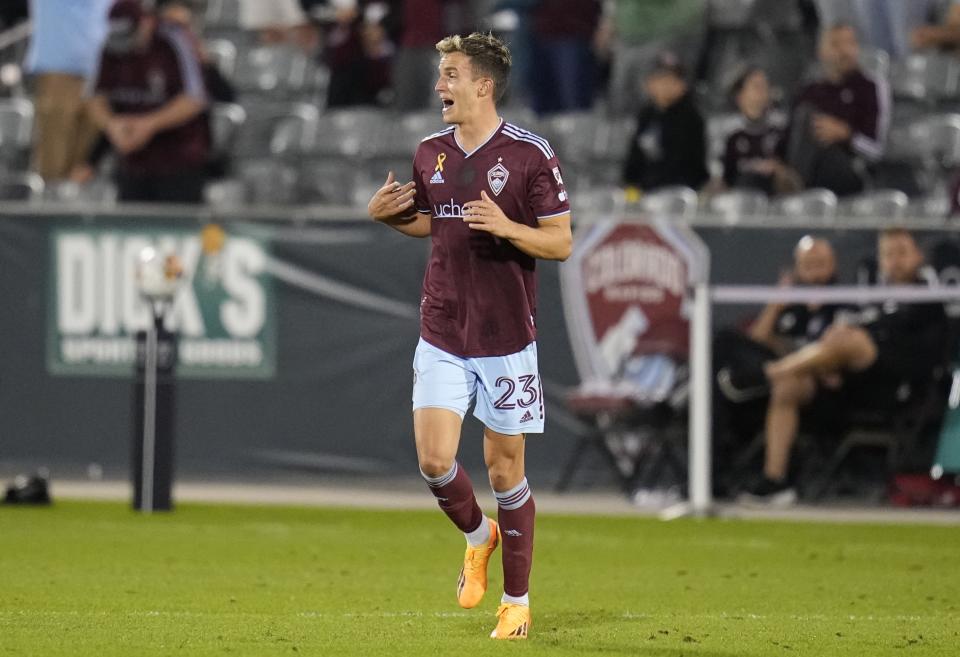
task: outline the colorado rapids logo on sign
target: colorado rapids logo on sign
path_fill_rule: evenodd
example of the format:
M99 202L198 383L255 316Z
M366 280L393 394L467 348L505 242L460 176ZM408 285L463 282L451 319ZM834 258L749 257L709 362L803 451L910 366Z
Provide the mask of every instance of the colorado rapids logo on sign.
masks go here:
M487 176L489 186L495 195L499 195L505 186L509 177L509 171L502 165L502 158L495 166L488 171Z
M560 267L564 308L578 370L583 379L611 380L619 376L628 362L635 358L652 354L665 355L680 363L688 359L689 316L688 291L706 270L708 259L705 249L695 234L685 228L656 218L644 223L633 221L595 223L577 232L573 255Z

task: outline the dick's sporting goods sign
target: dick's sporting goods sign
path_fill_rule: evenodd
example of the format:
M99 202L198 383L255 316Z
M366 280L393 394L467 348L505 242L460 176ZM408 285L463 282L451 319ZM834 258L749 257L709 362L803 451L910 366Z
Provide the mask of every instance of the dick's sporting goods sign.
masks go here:
M273 375L276 358L274 302L269 276L265 272L269 256L263 243L248 237L224 237L216 241L215 249L204 248L199 232L179 230L123 230L88 228L52 229L50 243L51 274L48 299L47 363L50 373L61 375L130 376L136 356L135 335L151 323L151 310L138 292L135 274L139 253L148 246L176 253L183 262L186 279L167 314L166 327L179 335L177 373L187 377L267 378Z

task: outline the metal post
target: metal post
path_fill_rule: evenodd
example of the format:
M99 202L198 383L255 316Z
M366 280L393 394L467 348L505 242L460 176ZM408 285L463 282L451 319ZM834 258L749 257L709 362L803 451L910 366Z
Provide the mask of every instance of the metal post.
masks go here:
M144 402L141 474L141 510L145 513L152 513L154 509L154 481L156 438L157 388L159 338L159 329L163 319L163 304L157 300L150 303L152 314L152 320L147 330L145 343L144 366Z
M711 318L712 310L709 282L701 281L695 284L693 292L693 307L690 325L690 388L688 444L688 494L687 501L666 508L659 515L662 520L671 520L689 516L700 517L711 515L714 511L712 496L711 469L711 414L712 410L711 355Z
M706 282L700 282L695 286L691 330L691 385L689 459L688 487L691 512L695 515L705 515L710 512L712 504L711 465L711 420L712 402L710 337L711 333L711 305L709 288Z

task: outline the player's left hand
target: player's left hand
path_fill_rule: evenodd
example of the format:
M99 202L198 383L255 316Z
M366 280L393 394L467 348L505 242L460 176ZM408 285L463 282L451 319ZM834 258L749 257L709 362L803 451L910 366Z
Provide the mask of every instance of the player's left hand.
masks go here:
M467 223L471 229L484 231L501 238L509 239L513 236L517 224L508 218L496 203L482 189L481 194L481 200L471 201L464 204L464 214L463 221Z

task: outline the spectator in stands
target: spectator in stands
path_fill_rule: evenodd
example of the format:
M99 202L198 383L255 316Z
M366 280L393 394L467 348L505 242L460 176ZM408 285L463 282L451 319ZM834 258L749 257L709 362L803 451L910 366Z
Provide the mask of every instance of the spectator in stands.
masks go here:
M707 181L705 124L690 92L685 76L685 69L676 55L670 51L659 54L653 69L646 78L646 90L651 102L639 112L636 131L632 139L623 171L623 180L628 189L636 188L647 192L668 185L681 185L698 189Z
M208 100L198 59L192 41L181 29L159 21L156 15L145 10L138 0L118 0L110 13L110 33L106 43L91 105L93 117L120 157L117 178L120 201L201 202L211 145L210 129L205 115Z
M694 70L698 63L706 29L707 0L614 0L605 14L602 30L612 33L612 67L609 88L609 110L614 115L634 115L642 106L643 92L641 83L655 64L657 55L667 49L681 54L682 63L687 70Z
M883 153L890 112L890 100L886 81L871 79L861 71L859 61L859 42L852 26L840 24L826 28L821 35L818 53L824 76L803 88L795 101L784 149L786 160L800 175L808 187L826 188L841 196L863 191L866 164L880 158Z
M205 86L211 102L222 103L232 103L236 101L236 92L231 82L225 78L216 64L209 56L202 41L198 35L199 31L194 24L195 19L191 5L187 0L161 0L156 6L162 22L171 26L179 28L191 41L200 64ZM102 160L112 150L109 139L102 133L85 162L75 167L70 174L70 179L76 183L85 184L96 178L96 171ZM228 175L230 166L228 153L225 149L220 152L212 152L208 168L209 179L219 179ZM203 114L213 131L212 117L208 111Z
M798 432L801 409L824 395L841 395L845 404L881 409L894 408L904 384L912 388L929 381L944 358L947 322L942 303L907 303L886 302L867 305L858 313L831 325L820 339L778 360L768 363L764 369L772 387L766 420L764 479L752 490L741 497L745 502L785 505L796 500L796 493L788 478L790 452ZM904 229L886 229L878 237L878 258L882 284L926 286L922 270L924 258L912 235Z
M588 110L593 104L596 64L593 49L593 43L601 15L602 6L600 0L580 0L573 4L565 0L539 0L532 13L532 41L535 65L530 70L531 105L538 115Z
M769 195L797 191L802 185L797 176L780 158L778 150L784 134L783 129L773 124L770 119L770 85L765 71L758 67L750 67L736 80L732 90L733 99L744 121L743 126L728 136L723 157L723 181L727 189L757 189Z
M444 27L444 0L406 0L402 7L401 29L396 57L393 70L396 109L403 112L421 110L431 105L436 99L433 89L436 76L434 61L436 57L435 45L446 33Z
M84 91L88 79L95 74L100 50L107 31L107 15L112 0L33 0L30 7L33 24L33 33L27 58L27 69L35 75L35 133L33 145L33 167L47 182L66 179L73 167L83 161L96 137L96 128L88 116Z
M916 49L926 49L933 48L955 50L960 46L960 2L950 2L948 7L935 24L920 25L914 28L910 35L911 46Z
M943 15L944 0L817 0L817 9L821 25L847 24L854 28L864 46L885 51L894 59L909 55L913 46L922 48L940 45L935 43L919 44L929 37L936 37L938 33L927 30L936 28L930 24L939 22Z
M330 71L330 78L327 97L327 106L333 108L360 105L387 105L392 102L391 71L395 48L384 27L383 21L388 15L389 8L383 3L360 4L354 0L337 0L333 21L328 28L324 42L324 58Z

